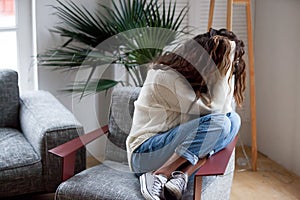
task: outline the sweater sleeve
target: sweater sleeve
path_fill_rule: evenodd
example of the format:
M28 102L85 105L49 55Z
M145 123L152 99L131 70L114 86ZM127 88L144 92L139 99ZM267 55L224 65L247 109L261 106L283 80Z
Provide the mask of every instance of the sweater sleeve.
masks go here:
M186 114L199 115L206 114L211 112L211 108L201 99L197 99L194 91L188 82L182 76L171 74L176 72L169 73L168 76L164 76L160 75L157 79L154 85L156 93L156 97L161 104L164 105L165 109L176 112ZM171 77L173 78L171 81Z

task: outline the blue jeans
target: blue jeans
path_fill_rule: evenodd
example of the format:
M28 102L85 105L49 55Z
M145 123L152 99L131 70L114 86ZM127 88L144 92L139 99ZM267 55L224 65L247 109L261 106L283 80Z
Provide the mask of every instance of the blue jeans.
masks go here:
M178 155L185 158L193 165L194 165L198 162L199 158L203 158L209 155L210 156L226 147L236 136L241 124L240 116L235 112L224 114L210 114L200 117L179 125L165 132L160 133L148 139L133 152L131 163L132 162L133 171L137 173L143 173L155 170L162 166L171 156L174 152Z

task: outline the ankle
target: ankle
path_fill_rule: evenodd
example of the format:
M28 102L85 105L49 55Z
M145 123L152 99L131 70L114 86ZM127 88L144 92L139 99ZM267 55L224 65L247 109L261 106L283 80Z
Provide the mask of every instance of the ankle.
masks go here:
M171 171L164 169L159 169L153 172L154 175L161 175L167 178L168 179L170 177L171 173Z

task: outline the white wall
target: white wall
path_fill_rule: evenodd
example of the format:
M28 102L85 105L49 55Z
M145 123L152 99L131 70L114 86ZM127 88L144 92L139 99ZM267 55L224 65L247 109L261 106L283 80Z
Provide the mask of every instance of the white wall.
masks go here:
M300 161L299 157L300 153L300 110L299 106L300 94L299 78L300 74L299 54L300 46L299 38L300 28L300 0L256 0L255 23L255 34L254 34L256 82L257 92L257 121L258 149L272 159L289 169L300 175Z
M83 76L81 72L80 74L74 73L64 73L61 71L52 71L49 69L38 67L38 89L48 91L55 95L66 107L74 113L77 119L81 122L84 127L85 132L88 132L107 124L107 117L109 101L109 97L105 97L103 93L99 95L92 95L83 99L80 102L79 99L59 92L60 90L80 76ZM57 24L58 20L53 14L54 10L50 5L57 5L56 0L45 0L41 1L35 0L36 8L36 33L37 41L36 43L37 53L41 53L50 48L56 47L63 42L62 41L61 37L49 32L50 29ZM100 159L103 155L104 139L91 143L88 147L88 152ZM76 0L75 2L79 3L78 5L82 4L90 10L94 10L97 1L95 0L84 1ZM110 76L111 72L106 71L104 75ZM100 2L103 3L109 4L108 0Z

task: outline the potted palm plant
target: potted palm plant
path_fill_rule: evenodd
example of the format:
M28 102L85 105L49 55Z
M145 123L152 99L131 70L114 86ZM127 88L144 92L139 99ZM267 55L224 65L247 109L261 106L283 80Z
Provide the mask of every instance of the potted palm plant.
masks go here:
M165 51L165 47L172 45L180 37L180 33L185 32L185 27L181 27L182 22L187 13L187 9L185 6L176 16L176 2L167 4L164 0L160 2L157 0L124 0L112 1L110 6L105 5L98 3L100 11L92 13L83 6L79 6L71 1L64 3L60 0L57 0L59 6L53 6L56 15L62 22L49 31L51 31L65 38L66 42L56 48L48 50L38 55L38 65L41 67L50 67L56 70L76 70L89 69L89 73L85 81L75 82L65 89L65 91L81 93L81 97L89 93L105 91L118 84L124 84L123 80L106 79L95 76L96 69L113 64L117 64L123 66L128 74L132 83L136 86L142 86L143 80L141 66L151 62Z

